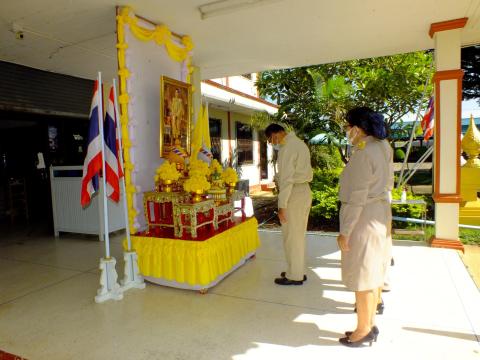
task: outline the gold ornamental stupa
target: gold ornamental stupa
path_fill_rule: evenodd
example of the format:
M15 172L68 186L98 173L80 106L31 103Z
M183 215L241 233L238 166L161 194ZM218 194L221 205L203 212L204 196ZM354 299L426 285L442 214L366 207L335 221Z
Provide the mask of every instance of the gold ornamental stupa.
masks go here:
M461 224L476 225L480 225L480 201L478 197L478 192L480 192L480 161L479 157L480 151L480 132L477 127L474 120L473 115L471 115L468 129L461 142L462 150L467 156L467 162L461 167L461 184L460 188L461 192L460 217L459 221Z

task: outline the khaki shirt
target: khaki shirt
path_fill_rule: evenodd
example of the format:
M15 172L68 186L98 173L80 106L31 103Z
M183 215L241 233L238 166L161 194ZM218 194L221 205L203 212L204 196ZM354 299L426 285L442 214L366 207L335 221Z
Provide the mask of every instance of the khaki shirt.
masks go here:
M340 233L348 237L357 223L360 216L366 204L371 202L384 200L389 202L389 194L393 187L393 152L387 140L378 140L370 136L365 138L364 148L356 146L350 160L344 169L340 177L340 182L339 197L342 204L342 213L340 225Z
M287 208L287 204L294 184L309 183L313 177L313 172L311 166L310 153L307 145L292 132L289 132L285 138L285 142L281 147L278 157L278 168L279 172L278 177L279 192L278 199L278 208Z

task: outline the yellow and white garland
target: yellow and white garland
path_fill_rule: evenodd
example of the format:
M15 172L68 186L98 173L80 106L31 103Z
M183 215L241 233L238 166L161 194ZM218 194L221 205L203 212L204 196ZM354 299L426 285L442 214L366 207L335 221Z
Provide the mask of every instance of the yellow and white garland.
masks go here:
M158 25L152 30L141 27L137 24L138 19L135 15L131 15L131 7L122 7L117 16L117 33L118 41L117 45L119 74L120 81L119 86L120 119L122 131L124 158L126 194L130 227L130 232L134 233L138 230L134 224L134 219L138 215L133 205L133 199L136 192L135 186L132 182L132 173L134 166L131 160L130 151L132 144L129 136L128 127L129 118L128 113L129 94L127 88L127 78L131 75L126 65L126 58L125 53L128 46L125 40L125 36L124 25L128 25L132 33L138 39L144 41L149 41L153 40L159 45L164 45L169 56L173 60L179 62L185 61L188 71L186 76L186 80L189 84L193 70L190 53L194 46L189 36L183 36L181 40L183 47L178 45L173 39L171 31L164 25Z

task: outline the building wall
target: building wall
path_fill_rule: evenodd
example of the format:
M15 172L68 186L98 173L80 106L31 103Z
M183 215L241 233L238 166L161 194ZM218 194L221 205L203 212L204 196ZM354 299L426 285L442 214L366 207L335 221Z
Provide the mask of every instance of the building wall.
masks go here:
M257 73L248 74L252 77L250 79L244 76L239 75L237 76L232 76L220 78L212 79L212 81L216 82L222 85L227 86L233 89L237 90L246 94L258 97L258 90L255 84L257 77Z
M229 145L230 143L228 131L228 112L223 110L216 109L209 106L209 117L221 120L221 160L222 164L226 162L230 158Z
M202 94L208 98L212 99L214 103L220 101L224 102L224 105L218 105L212 104L209 108L209 114L210 118L221 119L221 157L222 163L228 162L231 156L236 154L237 145L236 122L240 122L245 124L249 124L251 115L256 111L267 111L272 114L276 112L275 104L266 103L264 100L258 99L258 90L255 85L257 78L257 73L250 74L211 79L209 83L202 83ZM253 129L252 134L253 145L252 148L252 154L253 160L251 164L246 164L241 167L241 178L249 180L250 188L252 190L260 188L261 183L268 183L273 181L274 171L272 164L268 162L272 157L272 148L269 146L266 151L267 162L266 171L263 175L268 177L262 181L261 145L258 132ZM228 111L215 108L219 106L225 109L228 108L232 109L236 107L237 111ZM212 81L223 86L223 88L212 85ZM238 110L239 107L243 109Z
M236 132L236 122L240 122L245 124L249 124L250 116L234 112L230 112L210 107L209 110L209 117L221 120L221 155L222 153L221 159L222 163L228 162L230 158L230 150L233 155L237 147ZM246 164L241 167L241 179L248 179L250 186L260 185L260 170L259 172L260 156L258 134L254 129L252 132L253 144L253 160L252 164ZM228 126L229 112L230 114L230 135L229 132L229 124Z

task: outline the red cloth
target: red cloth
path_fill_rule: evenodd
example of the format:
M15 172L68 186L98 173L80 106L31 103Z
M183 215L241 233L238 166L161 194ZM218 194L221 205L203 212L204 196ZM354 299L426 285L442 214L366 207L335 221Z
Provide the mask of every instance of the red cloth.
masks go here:
M26 360L25 358L0 350L0 360Z

